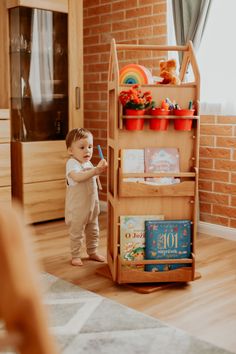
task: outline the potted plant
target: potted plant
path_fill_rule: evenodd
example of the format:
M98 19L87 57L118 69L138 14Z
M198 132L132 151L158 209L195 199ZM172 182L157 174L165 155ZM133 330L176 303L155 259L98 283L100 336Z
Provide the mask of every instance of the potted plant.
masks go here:
M150 107L152 100L151 91L142 92L140 89L140 85L136 84L131 87L130 89L121 91L119 95L119 99L123 107L124 112L125 116L131 116L125 120L125 125L127 130L142 130L144 123L144 118L132 118L135 116L140 116L144 115L146 110Z

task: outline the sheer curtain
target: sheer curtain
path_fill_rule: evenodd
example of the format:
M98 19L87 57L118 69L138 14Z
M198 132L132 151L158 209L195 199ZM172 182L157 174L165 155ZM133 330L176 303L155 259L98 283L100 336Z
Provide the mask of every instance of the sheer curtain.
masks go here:
M30 65L29 82L32 100L35 108L39 107L42 103L47 103L52 101L53 97L53 14L52 12L36 9L33 10L32 27L32 39L31 58Z
M235 42L236 24L236 0L230 0L224 1L220 0L213 0L211 8L211 11L202 42L197 53L197 57L201 75L201 113L207 114L228 115L236 115L236 91L235 87L236 73L236 46Z

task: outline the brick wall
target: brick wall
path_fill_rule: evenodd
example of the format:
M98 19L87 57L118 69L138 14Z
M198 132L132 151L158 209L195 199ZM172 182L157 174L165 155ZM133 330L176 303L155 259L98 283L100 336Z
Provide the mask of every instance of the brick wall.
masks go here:
M107 79L110 44L111 39L115 38L118 43L161 44L166 44L166 0L128 0L124 1L114 0L84 0L84 79L85 85L84 89L85 119L85 126L93 132L95 139L95 145L100 143L106 157L106 147L107 93ZM202 116L201 121L200 164L200 181L199 185L200 195L200 219L207 222L236 228L236 117L224 117ZM155 71L154 59L147 52L143 58L142 51L139 63L149 68L154 68L153 75ZM119 57L119 63L134 62L133 51L125 57ZM102 175L103 192L101 196L102 201L106 199L106 177ZM96 150L94 163L98 161Z
M200 199L200 220L215 224L219 224L224 226L236 228L236 141L236 117L212 116L201 116L200 158L200 179L199 183Z
M157 44L166 44L166 0L128 0L122 1L112 0L84 0L83 4L84 6L84 107L85 127L92 131L95 139L94 145L100 144L106 158L106 141L107 133L106 129L107 113L107 83L110 46L111 39L113 38L120 43ZM154 57L150 58L147 52L139 63L148 67L153 67L152 62ZM103 191L100 195L100 199L106 200L106 176L101 176L101 180L103 187ZM119 58L121 62L133 62L132 55L135 53L130 53L124 58ZM95 149L93 163L98 162L98 157Z

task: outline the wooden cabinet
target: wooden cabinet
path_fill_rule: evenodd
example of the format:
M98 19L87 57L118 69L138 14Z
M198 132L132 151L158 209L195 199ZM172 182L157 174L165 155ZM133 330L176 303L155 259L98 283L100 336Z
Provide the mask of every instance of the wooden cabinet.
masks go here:
M5 109L0 109L0 203L4 202L11 203L11 166L10 145L10 129L9 110Z
M108 240L107 255L109 267L113 280L119 283L143 283L174 282L187 282L195 279L195 242L197 230L198 184L200 118L198 113L199 101L199 73L191 41L188 45L178 47L139 45L128 45L117 44L113 41L111 47L111 55L109 71L108 92L109 103L108 116L108 159L109 167L108 190ZM184 51L183 68L180 72L182 83L178 85L145 84L141 89L151 91L153 99L158 102L168 97L177 102L180 106L187 108L190 100L195 102L196 107L195 114L192 118L192 129L187 131L175 130L175 121L178 117L174 115L166 116L169 121L168 130L150 130L149 122L153 117L148 115L144 116L145 122L143 130L125 130L125 120L133 118L125 116L118 99L119 93L131 86L120 83L118 58L125 58L126 51L140 53L153 51L164 53L171 51ZM177 220L186 219L190 220L192 225L191 242L191 256L187 261L188 265L170 271L149 272L128 267L132 265L161 264L160 260L148 260L128 261L122 258L120 252L120 217L127 215L160 215L164 215L165 220ZM123 149L144 149L148 147L159 148L177 148L180 156L180 172L156 173L133 173L125 174L122 167ZM171 185L151 185L134 182L127 182L127 178L141 178L150 177L175 177L180 179L180 183ZM183 81L189 62L193 68L194 80L188 83ZM176 260L176 263L181 263L181 260ZM138 59L128 54L133 58Z
M9 0L5 2L9 16L9 36L10 56L9 61L10 75L11 134L12 188L13 196L21 202L31 222L36 222L64 217L65 179L65 167L66 153L65 138L68 131L73 128L83 126L83 62L82 1L72 0L47 1L39 0ZM7 128L4 127L3 136Z

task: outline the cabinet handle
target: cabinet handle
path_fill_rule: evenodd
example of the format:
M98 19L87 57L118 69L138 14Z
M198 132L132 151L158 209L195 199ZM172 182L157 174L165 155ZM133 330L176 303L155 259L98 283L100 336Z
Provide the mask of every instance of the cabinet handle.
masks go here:
M75 90L75 106L76 110L80 109L80 87L76 87Z

